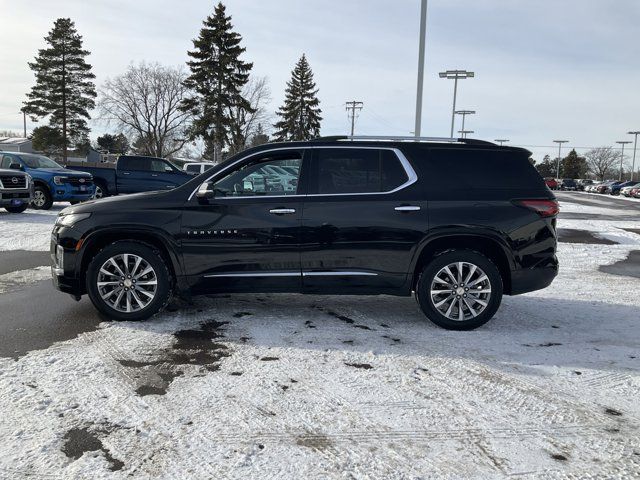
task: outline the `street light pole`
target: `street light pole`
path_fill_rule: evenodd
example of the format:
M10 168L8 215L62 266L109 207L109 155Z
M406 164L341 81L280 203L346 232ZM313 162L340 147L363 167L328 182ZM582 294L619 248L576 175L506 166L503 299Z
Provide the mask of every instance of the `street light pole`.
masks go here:
M507 139L495 139L494 141L499 143L501 147L502 145L503 147L504 142L505 143L510 141Z
M635 134L634 149L631 176L630 180L633 181L634 179L635 168L636 154L638 138L638 136L640 133L640 131L631 131L627 133L634 136Z
M562 144L564 143L568 143L568 141L566 140L553 140L553 142L558 144L559 148L558 158L557 163L557 174L556 178L560 178L560 168L561 154Z
M453 138L454 131L455 117L455 111L457 95L457 84L459 79L473 78L476 73L464 70L446 70L448 71L438 73L440 78L450 79L454 79L454 91L452 113L451 123L450 138Z
M415 126L414 132L416 137L420 137L421 133L421 126L424 79L425 51L426 35L427 9L428 0L422 0L421 5L420 35L419 44L418 76L417 85Z
M629 141L617 141L616 143L621 145L620 169L619 180L620 181L622 181L623 177L623 169L624 151L625 145L633 142Z
M474 131L472 130L465 130L463 129L458 131L461 135L461 138L465 139L466 137L467 139L467 134L474 133Z
M454 113L462 116L462 123L461 132L465 130L465 119L466 115L472 115L476 113L476 111L472 110L459 110ZM465 138L467 137L462 137Z

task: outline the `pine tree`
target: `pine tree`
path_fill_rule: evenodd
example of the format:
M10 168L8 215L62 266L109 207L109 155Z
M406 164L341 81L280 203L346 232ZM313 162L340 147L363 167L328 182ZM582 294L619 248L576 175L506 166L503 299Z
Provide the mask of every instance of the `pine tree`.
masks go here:
M575 149L572 149L568 156L563 159L561 163L561 167L562 177L567 178L573 178L573 179L585 177L588 169L586 159L582 157L579 157Z
M246 49L240 46L242 36L232 30L231 17L226 15L225 6L221 2L214 8L214 14L206 18L198 38L193 40L194 50L187 53L192 59L187 64L191 73L183 84L195 94L182 102L182 109L195 115L190 135L194 138L199 137L213 150L213 160L218 163L222 158L222 149L230 144L230 132L233 127L233 119L229 112L230 108L242 108L252 112L251 106L241 93L243 86L247 83L253 64L242 61L240 57Z
M96 77L91 71L91 66L84 60L90 52L82 48L82 38L76 31L74 22L67 18L59 18L54 23L54 27L45 38L48 48L40 49L34 62L30 62L29 66L35 74L36 82L27 97L22 110L35 120L49 116L49 126L59 132L63 159L66 161L68 147L77 144L87 144L89 130L86 120L90 118L88 111L95 107L96 90L92 80Z
M269 142L269 136L264 130L261 123L259 123L256 129L256 131L251 138L250 143L250 147L255 147Z
M279 141L285 141L308 140L319 136L320 132L321 112L317 95L318 91L313 79L313 73L304 53L292 72L291 80L287 82L284 105L276 112L280 119L274 126L276 130L274 134L275 139Z

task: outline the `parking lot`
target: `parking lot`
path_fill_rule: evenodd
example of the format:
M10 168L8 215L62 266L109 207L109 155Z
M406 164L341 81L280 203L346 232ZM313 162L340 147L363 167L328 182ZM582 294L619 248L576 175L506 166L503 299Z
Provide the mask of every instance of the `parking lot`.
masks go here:
M59 207L47 212L28 211L19 217L0 213L0 357L0 435L0 477L67 478L124 478L128 476L175 478L487 478L511 476L521 478L628 478L640 476L640 328L640 202L574 192L557 192L561 205L559 228L561 273L549 289L506 299L494 319L478 331L447 332L426 321L413 298L276 295L225 295L196 298L193 304L174 303L168 311L144 323L111 323L100 318L85 296L79 303L52 289L47 266L49 234Z

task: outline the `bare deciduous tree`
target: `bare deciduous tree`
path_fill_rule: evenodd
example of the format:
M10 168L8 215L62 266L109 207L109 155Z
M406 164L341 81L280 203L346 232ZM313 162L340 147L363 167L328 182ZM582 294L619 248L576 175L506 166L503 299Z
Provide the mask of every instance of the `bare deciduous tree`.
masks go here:
M241 106L234 106L228 109L233 124L231 130L230 154L234 154L248 147L249 141L256 133L260 124L270 124L270 117L267 107L271 100L271 93L266 77L256 77L252 76L244 86L242 91L241 96L247 100L251 107L251 111Z
M588 151L585 155L589 171L593 173L599 180L604 180L607 175L616 171L616 165L620 158L619 154L610 147L599 147Z
M135 146L146 154L159 157L168 157L180 151L188 141L186 132L190 122L191 114L180 110L179 105L186 96L188 90L183 84L186 75L181 68L167 67L157 64L141 63L137 65L130 65L125 73L112 79L108 79L101 88L98 103L101 118L110 123L114 122L118 127L136 139Z

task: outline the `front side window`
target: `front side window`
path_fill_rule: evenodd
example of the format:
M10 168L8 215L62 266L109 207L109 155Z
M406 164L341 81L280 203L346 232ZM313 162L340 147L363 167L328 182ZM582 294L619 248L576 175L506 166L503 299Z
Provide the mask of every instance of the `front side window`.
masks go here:
M172 170L170 166L161 160L158 160L154 159L150 161L150 167L151 171L156 172L163 172L170 171Z
M407 174L395 153L390 150L344 148L346 149L318 149L316 156L316 167L317 193L326 194L378 193L391 191L400 186L408 180Z
M4 155L2 158L2 162L0 164L0 168L6 169L10 169L9 168L12 162L12 158L8 155Z
M302 156L298 153L263 158L243 166L217 181L214 186L217 197L237 197L279 195L296 195L298 190L299 173L293 174L289 173L281 167L288 166L293 167L295 172L299 172L302 164Z

